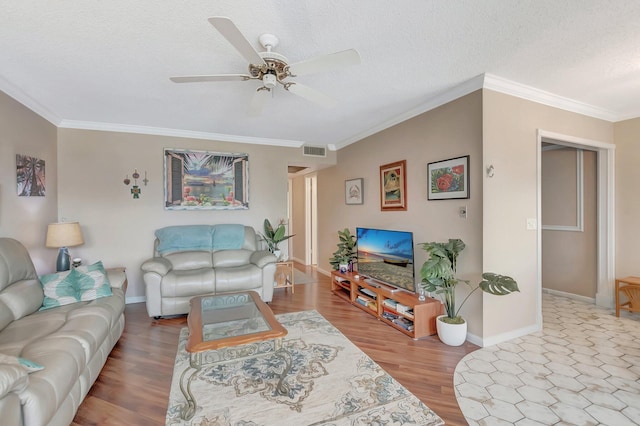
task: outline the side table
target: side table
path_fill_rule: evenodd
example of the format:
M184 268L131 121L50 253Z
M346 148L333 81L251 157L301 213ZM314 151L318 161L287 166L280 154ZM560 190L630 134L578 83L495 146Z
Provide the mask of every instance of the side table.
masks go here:
M295 290L294 286L295 282L294 277L294 261L285 261L283 262L276 262L276 271L274 277L274 288L291 288L292 294L293 294Z
M616 279L615 284L615 295L616 317L620 317L620 309L627 310L627 311L640 313L640 277L629 276L621 279ZM627 302L621 303L620 298L620 293L624 294L628 300Z

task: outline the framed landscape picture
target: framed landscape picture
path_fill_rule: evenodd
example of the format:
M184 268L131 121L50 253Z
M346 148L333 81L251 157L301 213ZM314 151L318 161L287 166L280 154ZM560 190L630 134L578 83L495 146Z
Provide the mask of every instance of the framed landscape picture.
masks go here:
M241 153L225 153L178 149L164 149L165 210L245 210L249 208L248 185L248 172L249 168L248 155Z
M380 189L381 211L388 211L407 210L406 170L406 160L396 162L387 164L380 166Z
M428 200L459 199L464 199L469 198L469 155L441 161L428 163L428 180L427 184L428 192Z
M345 180L345 204L350 205L354 205L363 204L363 178L357 178L355 179Z

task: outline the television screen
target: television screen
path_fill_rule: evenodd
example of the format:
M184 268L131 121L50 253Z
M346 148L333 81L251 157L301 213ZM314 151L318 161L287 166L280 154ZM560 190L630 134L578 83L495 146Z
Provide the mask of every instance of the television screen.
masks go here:
M365 228L356 228L357 244L357 257L358 273L373 279L410 292L415 292L414 262L413 236L412 232Z

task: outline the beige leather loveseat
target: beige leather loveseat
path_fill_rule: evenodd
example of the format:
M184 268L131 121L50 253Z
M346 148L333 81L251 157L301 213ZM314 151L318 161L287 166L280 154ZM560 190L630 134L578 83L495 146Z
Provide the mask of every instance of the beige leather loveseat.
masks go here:
M111 286L109 294L94 300L77 302L41 310L45 296L30 256L22 244L14 239L0 237L0 352L2 360L0 364L0 424L10 426L70 425L78 408L98 376L109 354L121 335L124 327L124 316L126 281L124 270L107 270L106 274ZM44 368L34 372L13 363L8 359L28 360Z
M263 301L271 302L273 294L273 284L277 258L267 250L259 250L260 244L254 229L249 226L230 224L222 225L195 225L171 226L157 230L154 248L154 257L141 264L146 293L146 305L149 316L156 317L189 313L189 300L194 296L252 290L257 292Z

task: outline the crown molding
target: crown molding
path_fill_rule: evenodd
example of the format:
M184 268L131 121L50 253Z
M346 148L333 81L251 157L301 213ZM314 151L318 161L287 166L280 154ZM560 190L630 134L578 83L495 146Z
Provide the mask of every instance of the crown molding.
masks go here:
M15 100L53 124L58 126L61 121L61 119L49 109L17 87L12 84L2 76L0 74L0 91L2 91Z
M267 138L232 135L204 132L191 131L167 128L121 124L82 121L68 120L63 120L57 125L60 128L103 131L142 134L175 137L193 139L198 139L249 144L277 146L297 148L301 147L304 143L303 141Z
M618 121L619 117L615 112L601 108L595 107L591 105L528 86L490 74L484 74L484 79L483 88L506 94L564 110L612 122Z
M397 124L399 124L414 117L429 111L482 88L484 79L484 75L479 75L458 85L440 94L426 102L406 112L396 116L349 138L334 144L335 149L340 149L374 134L378 133Z

